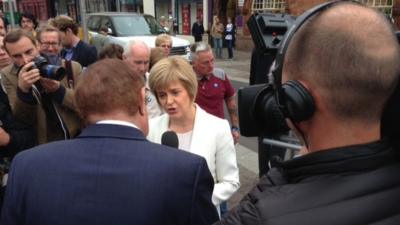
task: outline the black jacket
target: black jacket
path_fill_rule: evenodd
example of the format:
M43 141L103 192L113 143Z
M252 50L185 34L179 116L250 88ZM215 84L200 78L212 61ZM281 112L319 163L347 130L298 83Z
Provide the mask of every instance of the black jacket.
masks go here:
M87 67L91 64L97 61L97 51L95 47L86 43L87 42L79 41L77 45L76 46L72 48L73 54L71 60L75 61L81 64L82 67ZM63 49L62 48L61 53L62 58L65 58L67 54L67 50Z
M204 29L203 25L196 22L192 25L192 34L194 37L195 38L195 42L199 42L202 41L202 36L204 33Z
M400 224L400 166L399 153L394 151L385 140L371 143L327 150L310 154L282 163L279 168L274 168L265 176L261 178L260 182L225 219L216 224L286 225L338 225L375 224L396 225Z
M1 126L10 136L10 143L6 146L0 146L0 159L6 157L13 158L17 153L21 151L32 147L36 145L36 133L33 127L15 119L12 114L7 95L0 86L0 116Z

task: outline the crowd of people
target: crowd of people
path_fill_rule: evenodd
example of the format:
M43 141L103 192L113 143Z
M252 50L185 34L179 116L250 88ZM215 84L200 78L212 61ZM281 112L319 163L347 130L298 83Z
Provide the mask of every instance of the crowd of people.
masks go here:
M215 50L215 55L217 59L223 59L222 53L222 49L225 43L227 50L227 59L232 61L234 58L234 54L233 49L235 45L236 35L236 26L233 22L231 17L227 17L225 26L221 21L219 17L215 15L213 18L213 22L209 33L212 40L213 47ZM198 43L203 42L203 36L206 32L203 26L202 17L197 17L196 23L193 23L191 32L195 42Z
M109 132L109 136L119 139L131 133L132 142L119 145L125 151L135 151L139 148L143 148L142 166L121 154L126 160L126 177L120 176L121 170L117 170L111 179L130 177L117 189L136 192L132 182L142 177L165 176L169 183L162 186L168 190L155 197L150 189L145 188L146 195L136 193L122 202L117 202L125 195L124 191L112 190L122 194L111 200L112 191L107 199L92 195L93 199L116 202L123 204L140 196L154 199L152 212L162 210L157 204L173 204L180 198L185 209L178 213L164 214L173 218L162 220L177 224L210 224L220 218L220 204L230 198L240 186L235 147L238 137L238 131L233 132L229 123L220 115L213 116L212 106L207 108L208 101L219 102L220 107L226 99L234 100L235 93L227 77L223 79L225 84L229 84L229 94L224 88L210 96L203 97L201 102L195 103L198 96L198 83L202 77L213 78L214 66L212 56L207 56L207 62L202 64L208 68L206 72L196 74L197 62L204 56L196 56L192 66L190 62L178 56L170 56L172 38L167 34L161 34L155 39L155 48L149 48L143 41L132 41L125 47L109 42L105 28L88 43L78 39L78 25L68 16L60 16L49 19L47 23L40 26L32 14L23 15L18 29L7 31L4 20L0 20L1 36L3 46L0 50L1 76L2 87L0 94L4 108L2 117L3 126L0 130L0 145L5 147L2 156L4 167L19 164L13 158L19 153L35 146L51 160L60 161L58 169L50 169L54 164L42 158L37 162L45 166L31 171L45 179L29 187L29 195L39 197L33 202L15 202L10 190L16 190L14 180L29 181L23 178L16 178L15 169L11 169L10 180L3 179L2 197L5 189L7 193L1 220L6 224L12 224L25 217L28 224L46 220L42 224L52 224L62 209L55 207L53 216L45 216L30 207L30 203L48 208L53 200L60 199L50 193L37 194L38 188L50 188L62 195L62 199L71 198L76 201L83 196L70 197L74 191L80 191L80 185L95 185L88 181L81 182L67 175L72 169L84 166L86 162L44 153L59 144L66 144L66 148L74 148L65 143L77 142L81 150L90 149L103 150L90 144L84 147L79 143L91 126ZM157 145L143 142L161 143L161 137L165 131L175 131L180 144L175 152ZM236 103L231 103L229 108L233 126L237 128ZM97 206L83 206L68 212L80 214L77 210L94 210ZM118 141L110 141L109 151L118 151ZM137 174L132 172L144 166L153 168ZM109 155L110 165L100 165L104 169L118 161ZM88 153L88 157L98 157L104 154L99 152ZM20 203L26 206L29 211L19 212ZM93 175L90 171L82 172L82 178ZM176 179L169 181L173 173L180 173ZM64 182L72 183L70 188L61 187ZM182 85L178 89L170 90L177 82ZM170 189L176 189L177 196L173 197ZM8 169L3 169L2 176L7 177ZM109 125L113 125L116 131L108 130ZM143 224L160 224L157 222L146 222ZM160 181L153 179L154 187ZM145 221L137 217L134 221ZM60 180L51 184L52 179ZM64 211L68 217L73 215ZM140 179L140 184L147 181ZM152 161L144 160L151 157ZM178 216L182 213L188 216ZM163 120L162 125L157 122Z
M288 124L304 145L298 157L277 163L242 201L229 212L224 212L224 204L240 187L239 175L235 147L240 138L235 91L226 72L214 66L214 54L211 47L198 36L192 48L191 62L179 56L171 56L172 40L166 33L159 36L153 49L141 41L132 41L126 47L96 39L96 47L80 40L77 35L77 24L68 16L59 16L36 28L34 18L22 16L21 29L8 31L0 18L0 60L1 78L0 101L0 155L3 165L11 164L10 170L1 171L5 195L1 213L1 224L49 224L148 224L288 224L400 224L400 212L397 206L400 199L400 153L380 132L381 118L387 102L398 85L400 70L400 49L392 26L380 13L354 2L329 2L305 13L283 46L284 52L276 58L277 65L271 71L276 78L274 86L277 104L287 119ZM234 27L229 21L224 32L216 18L215 35L228 41L228 48L232 46ZM172 139L176 146L166 144L165 139ZM224 103L227 107L229 122L224 113ZM220 57L220 50L215 50L216 57ZM296 115L305 111L307 116ZM228 57L234 57L231 49Z

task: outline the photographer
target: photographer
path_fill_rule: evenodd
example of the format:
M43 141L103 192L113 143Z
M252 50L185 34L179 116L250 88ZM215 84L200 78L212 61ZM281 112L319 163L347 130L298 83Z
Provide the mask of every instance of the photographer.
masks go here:
M3 200L6 181L5 177L8 172L10 163L13 157L19 152L34 146L36 143L36 135L33 127L16 120L12 114L7 95L4 91L2 87L0 87L0 182L1 186L0 191L0 207L2 204ZM11 64L11 60L5 50L3 45L3 41L4 37L0 35L0 69Z
M309 225L320 224L382 224L389 225L400 224L400 213L398 205L400 201L400 168L399 149L395 149L380 131L382 114L385 104L397 86L400 70L400 49L391 26L383 15L378 12L353 2L337 1L323 4L308 11L300 17L281 46L274 71L275 81L274 97L288 120L288 124L296 133L305 145L299 157L280 163L261 178L260 182L220 224L305 224Z
M82 71L82 66L78 62L71 60L66 60L62 58L60 54L62 47L61 42L61 38L60 33L58 29L54 27L49 25L45 25L38 30L37 34L37 38L39 45L39 53L43 56L48 60L49 64L54 65L61 66L66 69L66 77L68 81L68 87L72 88L76 80Z
M67 139L74 136L78 133L80 126L79 120L75 111L75 107L73 99L74 94L73 85L68 78L68 76L64 76L61 81L55 80L61 74L63 69L47 65L47 60L40 58L39 50L36 44L36 40L27 32L19 29L9 32L4 39L5 48L12 59L13 63L2 70L4 86L8 94L12 110L15 116L25 122L34 126L37 131L37 138L39 144L45 143L56 140ZM44 69L57 68L56 73L53 69L51 74L46 74ZM76 82L76 77L71 81Z

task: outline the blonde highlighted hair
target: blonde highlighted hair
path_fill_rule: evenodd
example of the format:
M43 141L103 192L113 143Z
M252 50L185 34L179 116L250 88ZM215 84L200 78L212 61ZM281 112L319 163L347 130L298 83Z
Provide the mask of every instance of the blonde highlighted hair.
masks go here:
M155 45L156 47L160 47L161 45L162 44L168 41L171 45L172 47L172 39L170 35L166 34L161 34L157 36L155 41Z
M198 83L196 75L191 66L186 60L181 57L177 56L165 58L156 63L150 72L149 79L149 85L151 90L155 95L158 102L158 91L167 87L173 82L178 81L182 84L188 93L192 101L196 98Z

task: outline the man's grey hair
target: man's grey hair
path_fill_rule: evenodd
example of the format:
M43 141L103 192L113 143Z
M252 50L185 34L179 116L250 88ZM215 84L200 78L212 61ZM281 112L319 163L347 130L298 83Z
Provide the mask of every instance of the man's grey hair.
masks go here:
M149 53L150 53L150 49L151 50L149 46L144 42L140 40L131 40L128 44L124 46L124 51L123 55L126 57L130 57L132 52L132 48L137 45L139 45L143 46L147 48Z
M212 53L212 49L210 45L204 42L197 42L191 46L191 60L193 61L197 60L198 55L200 52L204 52L211 51Z

